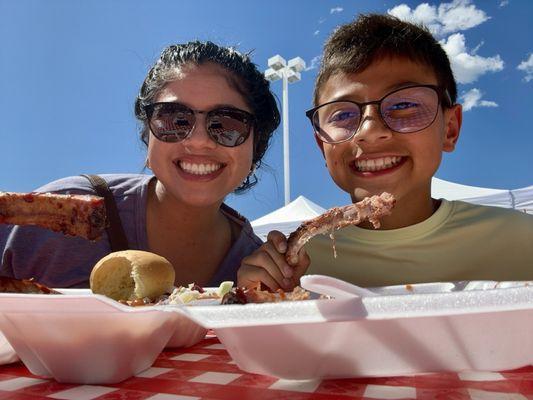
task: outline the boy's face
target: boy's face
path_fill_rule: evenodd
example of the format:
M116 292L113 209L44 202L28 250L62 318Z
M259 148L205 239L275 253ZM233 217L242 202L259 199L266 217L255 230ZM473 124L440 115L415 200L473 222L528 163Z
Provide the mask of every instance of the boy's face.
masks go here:
M335 183L354 198L354 190L360 188L372 194L379 194L385 191L393 194L397 200L396 210L410 213L406 208L413 210L431 203L430 191L431 179L439 166L443 151L453 151L458 137L461 120L461 106L456 106L443 112L441 106L433 123L421 131L410 133L398 133L391 130L384 124L375 105L370 105L363 108L359 128L355 136L348 141L336 144L323 143L318 141L327 162L328 169ZM430 67L404 59L394 58L387 58L374 62L362 72L351 74L340 73L331 77L322 88L319 98L319 105L336 100L348 100L362 103L377 100L398 88L420 84L437 85L437 78Z

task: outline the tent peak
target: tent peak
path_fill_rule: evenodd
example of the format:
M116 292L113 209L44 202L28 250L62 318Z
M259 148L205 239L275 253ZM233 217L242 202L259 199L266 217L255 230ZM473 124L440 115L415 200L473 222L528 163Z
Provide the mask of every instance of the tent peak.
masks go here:
M277 222L300 221L312 218L321 214L326 210L324 208L311 201L304 196L300 195L288 204L256 220L252 221L252 226L256 226L260 225L269 224L273 222Z

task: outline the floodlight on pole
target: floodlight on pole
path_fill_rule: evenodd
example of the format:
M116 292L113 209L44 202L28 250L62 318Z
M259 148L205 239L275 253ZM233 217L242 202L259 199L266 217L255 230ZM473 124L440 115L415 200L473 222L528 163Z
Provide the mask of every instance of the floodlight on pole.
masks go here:
M299 57L292 58L287 64L286 60L279 55L276 55L268 59L268 68L265 72L265 78L269 81L273 82L282 79L283 83L282 101L283 107L282 113L283 125L283 148L284 170L284 194L285 206L290 202L290 181L289 158L289 124L288 101L288 84L301 80L301 76L300 72L304 70L306 66L305 61Z

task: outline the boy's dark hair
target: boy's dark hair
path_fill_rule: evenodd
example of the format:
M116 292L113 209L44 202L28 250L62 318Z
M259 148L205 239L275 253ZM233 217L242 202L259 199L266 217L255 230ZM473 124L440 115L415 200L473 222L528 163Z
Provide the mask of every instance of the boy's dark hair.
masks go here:
M347 73L356 73L364 70L375 60L387 57L393 57L406 58L415 62L422 63L432 68L436 75L439 86L448 90L452 103L455 104L457 95L457 88L449 60L444 50L428 29L422 26L403 21L390 15L374 14L361 15L355 20L336 29L325 43L320 70L315 82L314 101L315 106L318 105L318 100L321 89L330 77L340 72Z
M257 183L257 179L253 171L261 166L262 159L269 145L270 138L280 122L280 115L275 98L271 92L269 83L251 60L247 54L243 54L230 47L219 46L211 42L192 41L187 43L168 46L162 52L158 60L148 73L143 83L135 102L135 116L142 124L140 135L142 141L147 146L150 132L144 107L152 102L167 83L175 79L180 69L191 65L196 66L209 63L214 63L229 72L229 84L241 94L255 117L254 130L254 142L253 163L251 172L244 183L234 191L241 192L248 189Z

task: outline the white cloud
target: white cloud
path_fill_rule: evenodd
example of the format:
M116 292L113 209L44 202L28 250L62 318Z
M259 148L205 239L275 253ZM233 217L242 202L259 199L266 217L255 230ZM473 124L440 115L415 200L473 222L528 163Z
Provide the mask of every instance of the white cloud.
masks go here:
M484 45L484 41L482 41L482 42L478 44L475 48L471 50L471 52L473 55L477 54L477 53L482 46Z
M387 11L388 13L401 19L411 22L420 23L426 26L436 36L443 36L450 33L467 30L476 26L490 19L483 10L477 9L475 5L471 4L471 0L453 0L452 2L446 3L441 3L438 7L423 3L412 9L407 4L401 4Z
M321 60L322 55L318 55L318 56L313 57L311 61L307 67L306 66L305 71L307 71L318 68L319 65Z
M417 6L416 9L412 9L404 3L386 11L390 14L400 19L405 21L419 23L423 24L434 33L438 32L441 28L440 24L437 19L436 7L428 5L426 2Z
M493 101L483 100L481 99L483 94L478 88L474 88L464 93L460 96L464 111L468 111L475 107L498 107L497 103Z
M339 13L343 11L343 8L341 7L335 7L330 9L330 14Z
M500 56L484 57L476 54L484 43L482 42L469 52L466 47L464 35L456 32L467 30L481 24L489 19L485 12L479 9L469 0L453 0L453 1L435 6L423 3L412 9L404 3L388 10L388 13L406 21L424 24L436 37L444 37L440 42L448 55L456 78L459 83L470 83L475 81L482 75L488 72L501 71L504 67L504 63ZM444 36L453 33L448 38Z
M315 36L317 36L320 32L321 31L317 30L312 34Z
M507 0L502 0L499 5L500 8L507 6L509 3L509 1Z
M525 81L528 82L532 80L533 80L533 53L530 53L528 59L523 61L518 65L517 69L525 72L526 76L524 78Z
M482 75L488 72L494 72L501 71L504 67L504 63L499 55L492 57L484 57L474 54L469 54L465 44L465 38L463 34L457 33L450 36L446 39L440 42L450 59L451 64L456 80L460 83L471 83L475 81Z

